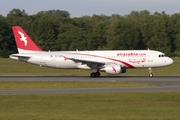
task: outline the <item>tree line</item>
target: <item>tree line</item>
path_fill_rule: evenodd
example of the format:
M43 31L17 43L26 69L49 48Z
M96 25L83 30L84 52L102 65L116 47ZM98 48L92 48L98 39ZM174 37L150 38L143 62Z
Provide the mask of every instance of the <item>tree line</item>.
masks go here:
M153 14L146 10L142 11L132 11L130 14L122 16L117 14L113 14L112 16L98 15L88 16L84 16L77 18L70 18L70 14L66 11L58 10L41 11L34 15L29 15L23 10L17 9L13 9L8 13L6 17L0 15L0 57L8 57L9 54L13 53L17 53L17 50L12 29L12 26L21 26L34 41L42 50L49 51L73 51L77 49L80 50L143 50L148 48L152 50L157 50L163 52L169 56L180 56L180 13L176 13L172 15L169 15L164 12L160 13L156 12Z

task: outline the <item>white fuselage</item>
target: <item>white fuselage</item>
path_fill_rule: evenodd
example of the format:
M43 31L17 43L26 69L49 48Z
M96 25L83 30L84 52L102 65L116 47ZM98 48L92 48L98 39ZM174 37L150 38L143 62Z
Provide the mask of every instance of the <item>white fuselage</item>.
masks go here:
M78 59L84 61L89 61L106 63L103 65L109 64L118 64L126 68L139 68L162 67L170 65L174 62L173 61L172 59L164 55L164 53L158 51L148 50L111 50L107 51L68 51L48 52L34 52L30 53L12 54L14 55L29 56L29 59L25 58L22 57L21 60L18 57L10 56L10 58L34 64L42 66L57 68L66 69L91 69L93 68L86 65L88 64L83 64L83 62L80 62L71 60L71 58ZM103 70L103 66L99 67Z

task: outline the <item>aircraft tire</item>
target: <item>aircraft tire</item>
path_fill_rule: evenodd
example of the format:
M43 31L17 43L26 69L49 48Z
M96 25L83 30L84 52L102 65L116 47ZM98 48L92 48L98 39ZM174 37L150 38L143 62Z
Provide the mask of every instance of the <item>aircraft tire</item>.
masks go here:
M100 77L100 72L96 72L95 75L96 77Z
M153 74L151 73L150 72L149 77L153 77Z
M92 78L96 77L96 74L95 73L91 73L90 75Z

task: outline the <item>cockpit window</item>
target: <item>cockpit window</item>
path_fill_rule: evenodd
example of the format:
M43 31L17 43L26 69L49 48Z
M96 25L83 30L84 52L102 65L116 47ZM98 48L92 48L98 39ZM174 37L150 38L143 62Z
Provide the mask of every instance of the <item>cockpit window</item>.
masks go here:
M160 57L168 57L164 54L160 55L158 56Z

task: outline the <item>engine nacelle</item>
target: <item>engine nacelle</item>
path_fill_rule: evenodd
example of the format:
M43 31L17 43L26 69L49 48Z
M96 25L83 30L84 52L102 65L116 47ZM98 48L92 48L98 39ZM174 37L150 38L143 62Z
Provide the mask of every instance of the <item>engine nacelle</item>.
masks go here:
M107 65L105 68L105 72L109 74L118 74L122 73L122 69L121 65Z

